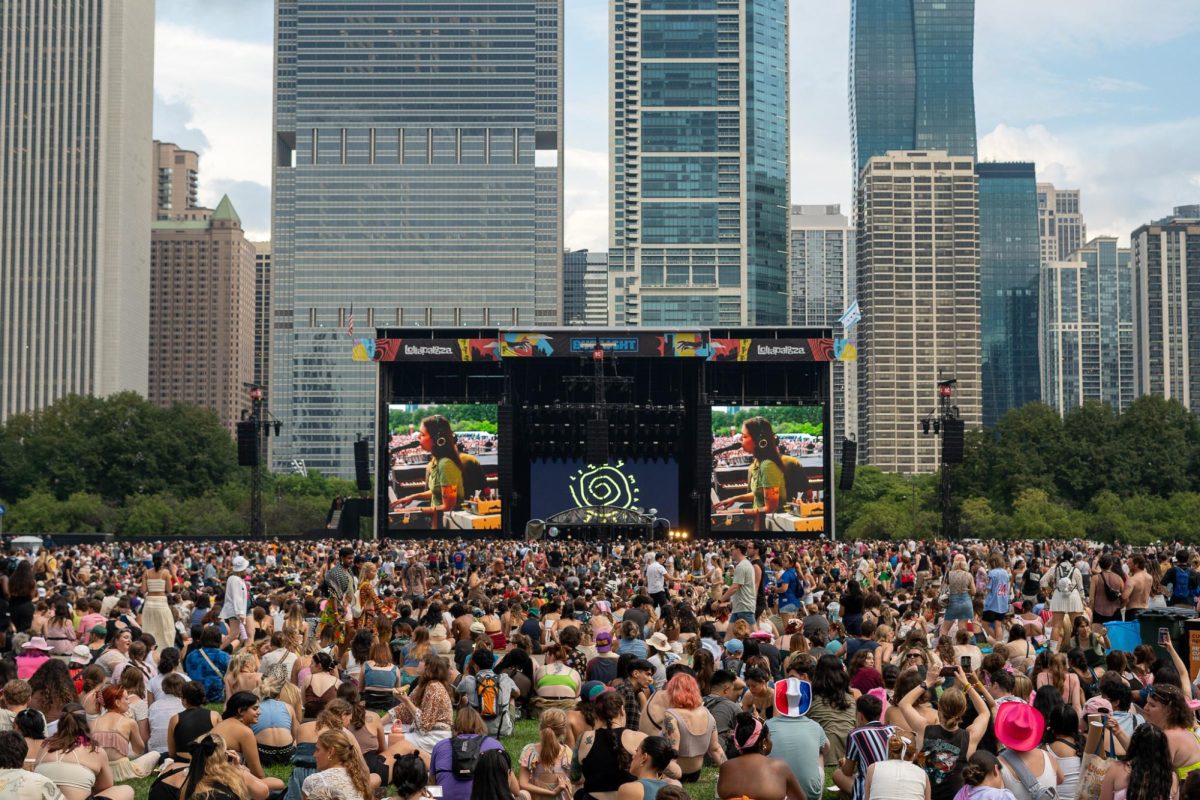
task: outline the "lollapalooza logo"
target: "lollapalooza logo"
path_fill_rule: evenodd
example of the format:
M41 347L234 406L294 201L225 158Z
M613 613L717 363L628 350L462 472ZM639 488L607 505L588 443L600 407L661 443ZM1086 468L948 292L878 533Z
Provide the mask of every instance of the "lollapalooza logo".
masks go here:
M624 471L624 461L618 461L612 464L600 465L589 465L577 471L570 479L570 494L576 506L581 508L600 507L631 509L636 507L640 498L640 492L635 476ZM598 513L593 516L598 519L604 517L603 513Z

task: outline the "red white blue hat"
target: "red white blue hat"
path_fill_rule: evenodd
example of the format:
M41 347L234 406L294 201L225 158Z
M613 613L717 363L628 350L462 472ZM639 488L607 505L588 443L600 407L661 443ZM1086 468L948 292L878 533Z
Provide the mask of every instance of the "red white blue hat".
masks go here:
M812 688L810 682L797 678L791 677L784 680L778 681L775 686L775 709L778 714L789 717L797 717L804 716L810 708L812 699Z

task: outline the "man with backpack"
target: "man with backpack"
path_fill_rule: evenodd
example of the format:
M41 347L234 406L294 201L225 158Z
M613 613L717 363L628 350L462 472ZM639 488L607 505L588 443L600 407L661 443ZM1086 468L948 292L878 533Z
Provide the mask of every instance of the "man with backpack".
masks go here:
M460 681L457 688L460 700L479 712L486 726L488 735L501 737L511 735L513 728L513 714L512 705L521 693L509 674L494 672L494 654L490 650L479 648L472 653L467 666L467 673Z
M1192 557L1189 565L1189 554L1187 550L1181 549L1176 553L1175 564L1164 574L1162 582L1165 592L1169 597L1169 604L1175 607L1194 608L1196 604L1196 599L1200 592L1200 572L1196 568L1200 563L1200 557Z
M1125 583L1124 579L1113 570L1114 560L1111 554L1105 553L1098 560L1099 572L1093 575L1090 596L1092 600L1092 622L1095 626L1120 619Z

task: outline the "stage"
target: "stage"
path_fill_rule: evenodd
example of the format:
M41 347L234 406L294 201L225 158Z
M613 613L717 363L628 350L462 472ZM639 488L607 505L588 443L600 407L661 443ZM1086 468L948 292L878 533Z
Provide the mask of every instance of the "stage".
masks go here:
M520 537L573 509L615 508L648 520L651 537L669 529L694 537L819 536L829 530L833 506L831 420L831 364L843 351L828 329L736 328L671 330L568 328L542 329L378 329L376 338L355 345L378 364L378 425L374 434L375 530L378 536L470 538ZM644 535L647 526L582 519L555 527L567 538Z

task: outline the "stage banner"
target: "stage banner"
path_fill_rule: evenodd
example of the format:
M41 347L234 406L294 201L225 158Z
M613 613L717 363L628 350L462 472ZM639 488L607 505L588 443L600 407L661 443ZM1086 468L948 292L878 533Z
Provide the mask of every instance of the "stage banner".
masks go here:
M500 345L496 338L479 339L378 339L374 341L373 361L463 361L467 362L498 361Z
M852 342L846 339L819 338L815 339L713 339L710 343L711 354L708 360L719 361L857 361L857 351Z
M530 332L526 333L504 333L500 341L500 354L502 358L587 357L593 354L598 343L606 356L631 357L683 357L707 359L711 354L708 335L702 332L639 332L581 335L557 332L553 334Z

